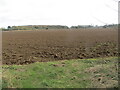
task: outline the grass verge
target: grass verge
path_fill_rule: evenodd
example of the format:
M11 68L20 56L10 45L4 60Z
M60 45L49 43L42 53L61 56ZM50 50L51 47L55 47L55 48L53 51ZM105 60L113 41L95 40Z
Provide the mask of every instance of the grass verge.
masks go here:
M108 58L104 58L92 59L87 59L69 60L60 61L48 62L37 62L32 64L26 65L10 65L12 66L4 65L1 67L3 68L2 71L3 75L2 76L2 87L5 88L117 88L118 86L118 58L116 57L112 57Z

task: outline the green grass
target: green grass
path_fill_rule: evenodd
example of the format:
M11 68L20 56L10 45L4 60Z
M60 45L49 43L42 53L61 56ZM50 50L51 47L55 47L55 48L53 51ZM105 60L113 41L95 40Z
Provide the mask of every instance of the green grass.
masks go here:
M103 87L118 87L118 83L117 70L118 70L117 66L117 62L118 58L116 57L113 57L109 58L104 58L92 59L66 60L62 61L46 62L37 62L32 64L26 65L13 65L9 66L7 65L3 65L3 82L2 84L3 88L78 88Z

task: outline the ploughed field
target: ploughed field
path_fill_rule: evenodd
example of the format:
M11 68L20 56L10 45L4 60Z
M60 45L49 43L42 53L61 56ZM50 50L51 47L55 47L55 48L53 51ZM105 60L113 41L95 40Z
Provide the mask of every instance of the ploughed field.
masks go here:
M14 64L29 64L35 62L43 62L60 60L79 59L93 58L102 57L117 56L118 54L117 46L118 42L118 33L116 29L102 28L103 29L98 28L100 29L78 29L74 30L70 29L58 30L44 30L24 31L15 31L3 32L3 42L3 47L2 45L3 53L2 51L3 61L2 59L3 64L11 65Z

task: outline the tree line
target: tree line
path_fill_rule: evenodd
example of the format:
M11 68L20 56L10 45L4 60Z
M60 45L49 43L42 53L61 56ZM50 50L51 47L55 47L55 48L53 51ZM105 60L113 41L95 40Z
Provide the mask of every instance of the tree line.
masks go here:
M6 28L0 28L0 30L6 31L15 30L37 30L41 29L45 30L52 29L74 29L87 28L106 28L115 27L119 25L117 24L108 24L110 25L99 26L95 25L97 26L89 25L82 25L67 27L69 26L55 25L34 25L20 26L9 26L5 29Z

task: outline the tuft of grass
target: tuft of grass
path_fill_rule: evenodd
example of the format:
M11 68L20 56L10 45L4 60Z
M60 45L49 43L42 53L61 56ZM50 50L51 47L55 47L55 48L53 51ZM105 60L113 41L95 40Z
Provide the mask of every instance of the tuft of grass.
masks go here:
M32 64L26 65L3 65L3 72L2 79L3 77L3 82L2 84L3 88L94 88L92 87L99 88L97 87L102 88L118 87L118 67L117 62L118 58L116 57L112 57L108 58L102 58L94 59L90 59L66 60L62 61L46 62L37 62Z

